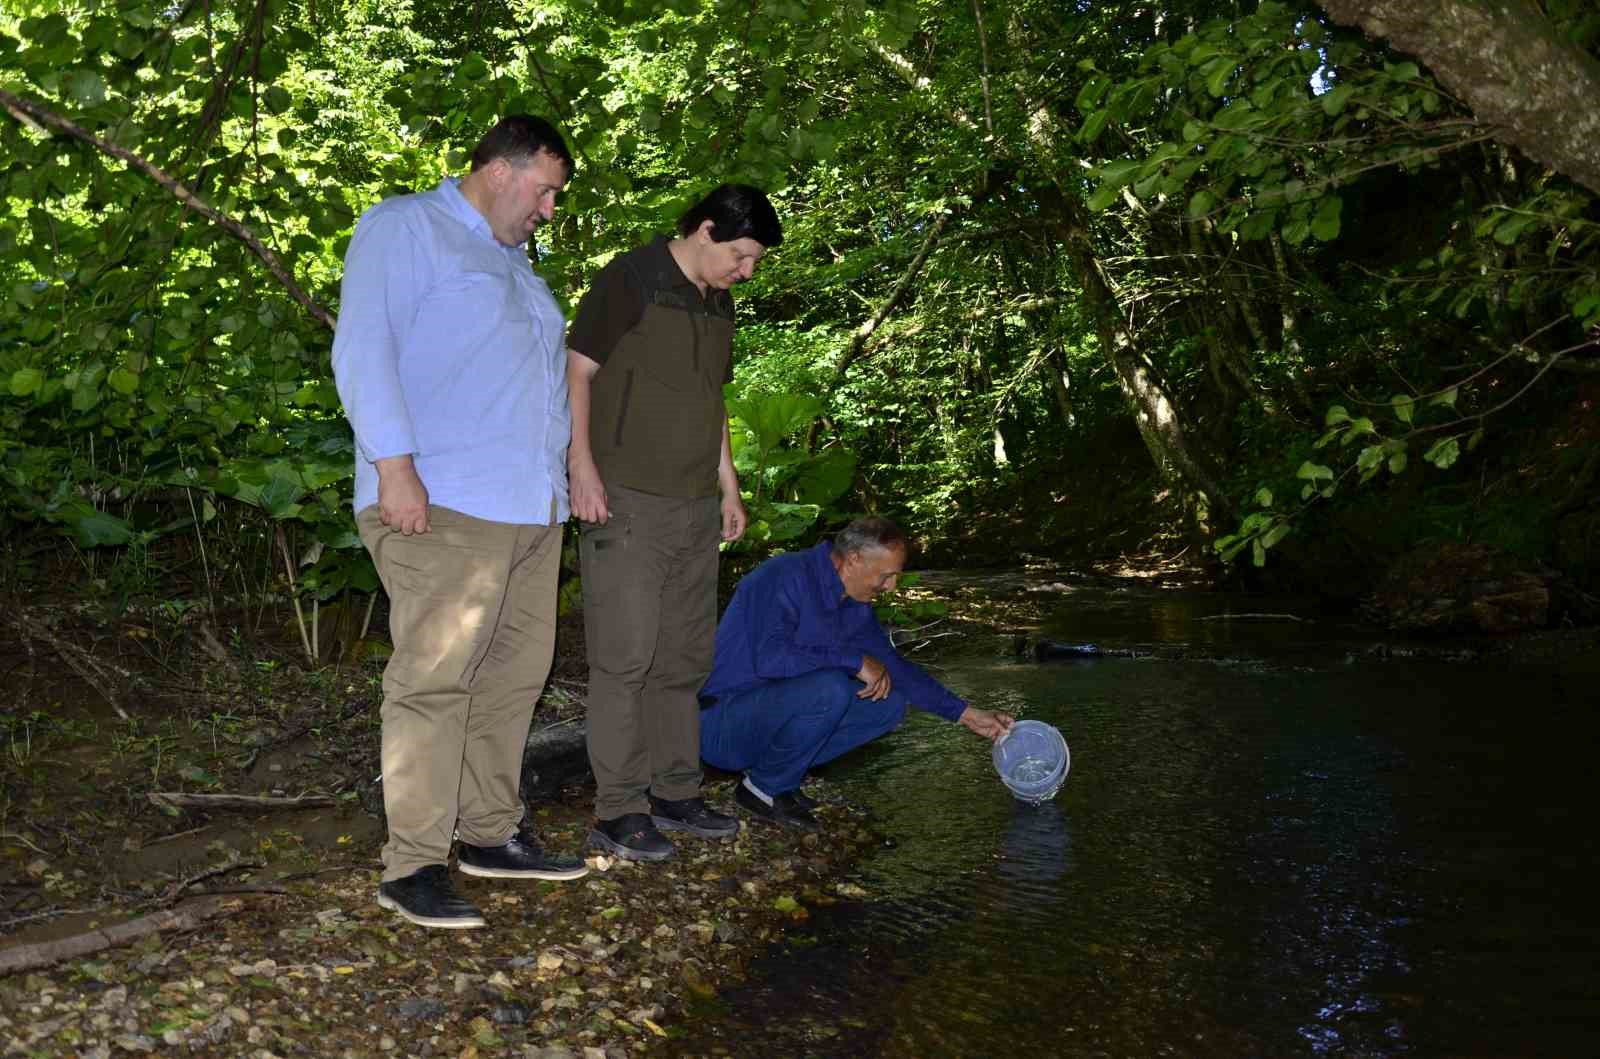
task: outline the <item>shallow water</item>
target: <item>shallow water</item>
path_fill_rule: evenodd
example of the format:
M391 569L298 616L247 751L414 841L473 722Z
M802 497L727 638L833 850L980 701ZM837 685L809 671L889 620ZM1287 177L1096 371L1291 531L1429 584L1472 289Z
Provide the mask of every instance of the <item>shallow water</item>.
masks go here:
M1342 636L1274 626L1262 635L1234 624L1202 634L1226 642L1229 662L1114 657L1063 665L968 662L940 674L964 698L1057 725L1071 747L1072 770L1055 800L1034 808L1015 801L995 776L988 747L960 728L917 715L897 733L832 765L825 774L873 812L898 844L867 860L857 878L872 900L819 910L808 930L761 962L751 986L733 994L674 1051L799 1055L1557 1056L1600 1053L1600 913L1591 894L1600 857L1591 793L1600 664L1584 658L1558 668L1353 661ZM1093 637L1092 614L1075 613L1071 632ZM1153 636L1133 622L1124 643Z

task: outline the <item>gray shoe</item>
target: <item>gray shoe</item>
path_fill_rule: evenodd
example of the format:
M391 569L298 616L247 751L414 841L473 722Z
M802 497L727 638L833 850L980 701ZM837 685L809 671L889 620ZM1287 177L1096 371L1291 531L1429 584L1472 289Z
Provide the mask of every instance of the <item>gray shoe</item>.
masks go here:
M674 854L675 847L657 828L650 816L642 813L630 813L614 819L599 821L589 834L589 846L601 849L628 860L651 861L666 860Z

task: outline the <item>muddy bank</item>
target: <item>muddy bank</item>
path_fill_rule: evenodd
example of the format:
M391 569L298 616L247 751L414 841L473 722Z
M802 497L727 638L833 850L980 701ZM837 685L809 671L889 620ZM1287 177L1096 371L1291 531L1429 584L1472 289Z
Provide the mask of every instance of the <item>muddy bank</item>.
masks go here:
M838 871L872 840L862 822L843 806L823 806L824 834L801 837L749 826L731 843L683 842L674 861L642 867L595 856L589 877L570 883L516 884L458 876L460 890L484 909L490 929L464 932L425 931L375 907L376 850L307 852L288 882L269 872L236 875L214 888L225 908L204 927L0 980L0 1035L8 1055L214 1054L333 1055L561 1055L634 1055L669 1035L685 1004L713 997L738 976L748 957L813 908L839 899ZM539 827L552 846L577 849L587 828L586 791L574 788L562 802L539 810ZM713 802L727 807L727 783L709 793ZM254 886L279 888L283 893L227 893Z
M112 690L125 717L71 667L40 646L0 641L0 658L12 675L10 708L0 712L0 963L91 932L164 914L181 922L129 944L0 976L0 1054L29 1056L134 1054L259 1055L635 1055L674 1032L689 1004L706 1002L739 976L750 957L820 905L861 893L836 880L874 838L862 819L814 782L824 833L798 837L755 823L727 844L682 838L675 860L645 867L595 857L589 877L570 883L513 883L456 876L461 890L484 909L490 929L457 933L424 931L375 906L383 823L375 813L381 660L309 670L286 647L235 653L221 665L185 631L134 614L111 620L57 614L52 628L128 675ZM578 852L588 831L593 793L582 752L582 643L567 621L555 673L535 717L527 764L530 820L550 847ZM332 800L318 808L264 807L260 812L171 807L150 796L175 793ZM730 811L732 776L708 776L708 800Z

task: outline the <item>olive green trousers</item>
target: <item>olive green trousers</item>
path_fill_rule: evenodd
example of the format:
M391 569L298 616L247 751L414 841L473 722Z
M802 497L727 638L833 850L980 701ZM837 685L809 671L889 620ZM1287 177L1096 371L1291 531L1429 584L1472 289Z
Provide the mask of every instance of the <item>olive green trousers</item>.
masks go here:
M597 781L596 816L608 821L629 813L649 813L647 791L670 801L700 794L698 693L710 671L714 652L721 511L718 498L671 498L608 485L609 520L604 524L583 524L580 549L589 681L587 729L590 762Z

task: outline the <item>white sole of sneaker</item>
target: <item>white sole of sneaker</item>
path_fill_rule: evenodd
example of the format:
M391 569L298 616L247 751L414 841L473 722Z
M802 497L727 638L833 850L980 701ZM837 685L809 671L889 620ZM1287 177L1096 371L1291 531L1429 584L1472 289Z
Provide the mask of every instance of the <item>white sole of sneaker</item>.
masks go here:
M730 840L736 837L740 828L736 821L731 830L719 831L697 828L683 822L666 817L652 815L651 820L660 831L677 831L689 833L702 837L717 840Z
M588 838L589 846L630 861L662 861L670 858L676 850L672 849L657 853L635 850L616 842L597 829L592 829Z
M480 877L514 879L526 879L550 881L569 881L581 878L589 874L590 869L585 863L571 869L539 869L521 870L485 868L458 861L458 868L464 874Z
M439 929L473 929L485 927L487 922L480 916L446 918L422 916L407 910L398 902L380 893L377 898L377 902L380 907L394 912L411 922L421 926Z

